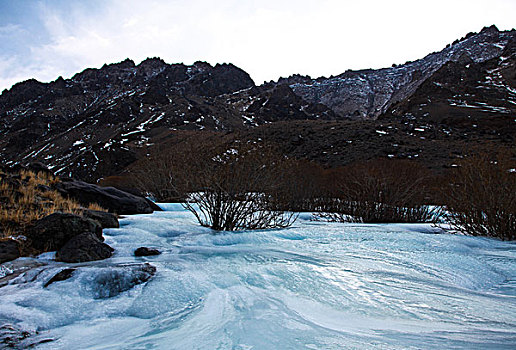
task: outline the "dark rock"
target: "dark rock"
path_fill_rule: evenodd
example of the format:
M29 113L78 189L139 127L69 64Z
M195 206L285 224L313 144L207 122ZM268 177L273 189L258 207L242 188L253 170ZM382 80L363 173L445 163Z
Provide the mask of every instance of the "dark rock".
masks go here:
M150 200L146 198L145 199L153 211L163 211L163 209L157 205L157 204Z
M162 253L158 250L145 247L140 247L136 249L134 253L135 256L148 256L159 255Z
M143 264L115 267L110 267L101 272L95 277L93 285L95 298L109 298L117 295L132 288L136 285L146 282L155 275L156 271L155 267L147 263Z
M90 232L86 232L70 239L56 254L56 259L60 261L72 263L84 262L89 261L102 260L110 257L114 249L101 241L99 239L96 235Z
M46 282L44 286L45 288L49 286L51 284L55 282L62 281L69 279L73 274L73 272L77 269L73 268L68 268L62 270L55 275L48 281Z
M26 349L33 348L41 344L50 342L55 339L46 338L38 336L38 332L36 331L29 332L25 330L21 327L17 325L8 324L4 324L0 326L0 349Z
M19 343L23 340L27 338L31 335L30 333L10 324L5 324L0 327L0 346L7 348L11 348L13 349L18 348Z
M56 255L56 260L65 262L74 263L106 259L110 257L114 250L113 248L99 240L97 236L90 232L86 232L77 236L76 236L71 239L60 249L58 251Z
M84 217L98 221L102 227L103 228L118 228L119 226L119 222L116 214L100 211L95 210L91 210L87 209L89 210L83 210L82 214Z
M5 263L3 262L14 260L20 257L19 244L16 240L9 239L7 240L0 241L0 263Z
M40 173L45 173L45 174L53 176L54 175L52 171L44 164L40 162L31 162L27 167L27 169L32 171L37 174Z
M82 205L86 206L92 203L97 203L102 207L112 212L122 215L141 214L152 213L153 209L146 199L133 195L112 187L101 187L97 185L91 184L85 182L73 180L68 180L56 184L56 189L63 195L75 199Z
M51 187L47 186L48 185L38 184L36 187L36 189L43 193L48 192L52 190Z
M26 235L30 241L33 248L39 251L47 251L58 250L72 238L83 233L88 232L93 234L101 241L103 241L101 225L96 221L73 214L57 212L36 221L33 226L27 230Z
M237 67L231 64L217 64L213 67L204 62L196 62L194 65L200 73L194 77L187 87L187 92L201 95L213 97L252 87L254 83L248 73Z

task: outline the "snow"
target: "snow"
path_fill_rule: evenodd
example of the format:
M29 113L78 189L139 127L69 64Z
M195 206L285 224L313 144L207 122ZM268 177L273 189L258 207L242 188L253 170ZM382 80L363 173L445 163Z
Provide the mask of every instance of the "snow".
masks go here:
M48 148L51 148L55 145L52 143L47 143L47 144L38 150L35 150L24 157L24 159L28 158L32 156L33 158L37 156L37 155L43 151Z
M73 265L78 268L71 278L43 288L43 284L68 264L53 262L51 253L37 260L49 264L31 269L0 290L0 319L40 333L29 339L57 339L40 345L36 349L354 349L512 348L516 338L516 244L491 239L444 234L430 224L342 224L311 221L311 213L302 213L293 227L286 229L223 233L218 234L197 224L192 214L183 210L179 204L163 204L165 211L147 215L128 216L120 220L121 228L105 230L106 242L117 250L109 260ZM131 280L131 269L124 267L148 262L157 267L157 274L148 282L108 297L114 285L99 285L98 281L114 270L118 282ZM158 248L163 254L153 257L133 257L133 250L141 246Z
M123 137L133 134L145 132L145 128L147 125L151 125L155 123L163 118L165 114L164 112L163 112L158 115L155 115L138 125L135 130L121 135Z
M250 116L242 115L243 123L248 123L254 126L258 126L258 124L255 120L255 116L253 115Z

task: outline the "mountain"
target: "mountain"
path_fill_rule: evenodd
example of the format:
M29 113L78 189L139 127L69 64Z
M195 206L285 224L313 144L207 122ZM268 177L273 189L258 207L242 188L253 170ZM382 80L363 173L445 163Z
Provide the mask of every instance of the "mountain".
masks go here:
M348 71L335 77L314 79L295 79L287 82L296 94L311 103L320 103L330 108L341 117L375 119L387 110L392 104L405 99L414 93L417 88L435 72L448 62L458 61L463 55L478 63L500 56L508 42L515 36L515 31L501 32L494 26L484 28L479 34L470 33L464 38L453 43L440 52L432 53L421 59L400 65L394 65L390 68L375 70Z
M500 56L481 62L476 62L466 55L461 56L458 60L448 62L421 84L411 96L390 106L380 119L389 120L396 118L407 121L415 120L433 125L445 125L451 130L468 129L478 129L483 133L514 142L514 137L516 133L516 122L514 118L516 114L516 38L513 37L505 47Z
M197 62L190 66L182 64L168 64L158 58L150 58L137 65L130 60L104 66L99 69L87 69L69 79L59 78L50 84L31 80L19 83L0 94L0 162L8 165L41 161L49 165L58 175L68 175L91 181L123 172L129 165L147 153L149 147L160 147L184 132L195 133L215 132L221 135L238 133L238 137L253 138L265 137L281 145L287 154L310 159L329 166L338 166L357 160L378 157L423 159L436 168L454 161L450 150L459 155L471 140L480 144L513 145L515 132L515 30L502 32L492 25L477 33L471 33L440 51L413 62L377 70L348 71L335 77L314 79L299 75L256 86L247 73L231 64L210 65L204 62Z
M145 60L137 66L129 60L95 69L88 69L66 80L60 78L53 82L46 84L31 80L17 84L0 96L0 133L4 136L0 141L3 162L25 162L38 159L50 164L60 174L73 174L82 178L119 171L136 159L136 150L153 144L163 136L176 130L199 130L232 131L282 119L308 119L322 116L333 118L334 114L323 105L307 104L287 86L278 86L266 89L256 87L248 74L231 64L212 66L203 62L197 62L191 66L180 64L170 65L159 59L154 58Z

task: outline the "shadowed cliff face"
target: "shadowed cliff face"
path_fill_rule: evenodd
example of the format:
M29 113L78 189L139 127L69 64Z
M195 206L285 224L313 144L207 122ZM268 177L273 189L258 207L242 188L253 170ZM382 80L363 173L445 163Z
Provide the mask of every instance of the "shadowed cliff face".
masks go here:
M422 59L389 68L374 70L348 71L335 77L318 79L287 82L297 94L307 101L314 103L320 103L330 108L341 117L374 119L386 111L392 104L407 98L425 81L436 71L448 62L459 60L464 54L475 62L479 63L501 55L509 40L515 37L515 31L499 32L495 26L491 26L476 34L471 33L461 40L456 42L439 52L431 53Z
M42 161L60 175L69 175L89 181L121 172L130 164L147 153L147 147L157 147L181 132L240 132L253 135L276 135L273 141L284 142L286 152L332 165L340 165L357 157L350 153L359 152L362 159L377 156L410 157L428 149L433 158L443 149L449 148L451 140L467 141L464 137L474 134L479 141L510 142L514 126L510 118L514 116L514 63L515 31L500 32L494 27L488 27L477 34L471 33L438 52L416 61L380 70L348 71L335 77L314 79L297 75L257 87L247 73L231 64L211 65L201 61L189 66L182 64L168 64L158 58L148 59L137 65L129 60L95 69L87 69L69 79L60 78L50 84L31 80L17 84L0 96L0 162L9 164ZM426 143L435 134L442 147ZM436 131L420 136L413 128ZM480 134L479 125L485 122L488 131ZM402 144L410 145L401 152L397 147ZM325 149L343 145L338 151ZM356 150L351 145L364 145ZM289 135L286 139L277 133Z
M448 62L428 78L410 97L391 106L379 119L386 120L416 121L436 125L446 125L450 132L461 130L472 133L476 130L488 139L501 140L514 144L516 132L516 64L516 41L513 37L500 56L480 63L476 62L466 55L461 56L459 60Z

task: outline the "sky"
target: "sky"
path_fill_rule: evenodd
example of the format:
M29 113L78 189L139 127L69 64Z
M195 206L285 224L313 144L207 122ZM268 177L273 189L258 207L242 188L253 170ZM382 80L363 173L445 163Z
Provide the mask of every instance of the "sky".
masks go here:
M516 27L516 0L436 0L432 1L402 0L284 0L15 0L0 0L0 91L18 82L32 78L45 82L52 81L62 76L66 79L87 68L99 68L106 63L116 63L130 57L136 64L149 57L160 57L168 63L192 64L196 61L206 61L213 65L217 63L232 63L248 72L257 84L295 74L309 75L313 77L337 75L349 69L381 68L421 58L472 32L478 32L485 26L494 24L501 30L509 30Z

